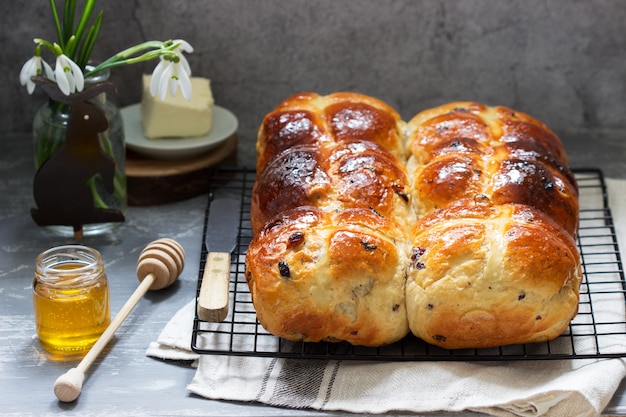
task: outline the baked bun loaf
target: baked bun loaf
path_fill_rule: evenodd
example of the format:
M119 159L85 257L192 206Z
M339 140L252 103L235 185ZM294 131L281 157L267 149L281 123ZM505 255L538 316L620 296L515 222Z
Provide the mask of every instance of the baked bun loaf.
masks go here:
M246 273L259 321L270 332L291 340L316 341L347 341L356 345L377 346L399 340L409 332L404 300L408 233L415 219L409 196L410 185L403 161L404 123L395 111L377 99L355 93L337 93L322 97L312 92L289 97L265 118L259 130L257 149L259 156L258 176L253 188L251 210L251 225L255 236L248 249Z
M403 246L395 244L406 238L397 224L389 218L383 217L368 209L356 208L337 211L308 206L286 210L266 225L249 248L247 270L249 283L259 321L270 332L288 339L312 342L323 341L347 341L355 345L377 346L399 340L408 333L407 313L405 308L406 254Z
M425 341L447 348L481 348L517 343L540 342L555 338L565 330L577 309L580 274L577 248L573 237L541 212L529 206L517 204L494 205L487 198L459 200L422 218L415 226L412 235L412 255L406 287L406 302L411 331Z
M252 191L251 222L254 236L246 256L246 275L260 324L274 335L297 341L346 341L355 345L378 346L401 340L409 331L428 342L446 348L479 348L548 340L562 334L577 311L581 276L580 259L575 242L578 224L577 184L569 168L561 140L545 125L530 116L510 109L467 102L452 103L419 113L406 124L394 109L374 98L354 93L337 93L326 96L306 92L288 98L265 117L257 135L258 175Z

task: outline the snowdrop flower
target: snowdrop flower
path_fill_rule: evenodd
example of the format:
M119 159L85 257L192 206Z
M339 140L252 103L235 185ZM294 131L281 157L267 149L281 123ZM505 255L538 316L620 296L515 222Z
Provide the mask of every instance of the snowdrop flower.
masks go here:
M99 35L103 19L103 11L99 11L92 20L97 0L84 0L81 14L76 14L78 0L65 0L63 13L58 10L56 1L50 1L50 7L58 38L56 43L40 38L32 39L36 45L34 56L25 63L21 70L19 77L21 84L27 87L30 94L36 89L31 77L43 75L55 82L62 93L66 95L82 91L84 87L85 76L90 77L114 67L142 62L159 58L160 62L155 69L151 89L152 96L158 95L164 98L168 90L175 96L179 85L184 98L191 100L191 70L184 53L193 53L193 48L187 41L180 39L162 41L150 40L129 47L94 66L88 66L91 54ZM41 57L41 52L44 48L54 54L56 61L54 71ZM89 28L87 22L93 22ZM79 22L75 27L74 22Z
M28 60L23 66L20 72L20 76L19 77L21 85L26 86L28 93L32 94L35 88L35 84L31 80L31 76L43 76L45 71L45 76L53 81L54 77L52 69L49 64L42 60L39 49L36 48L35 55Z
M84 77L82 72L78 65L65 55L62 53L57 53L56 62L54 72L55 80L60 90L66 95L68 95L77 91L82 91L84 86Z
M179 85L183 96L187 100L191 99L192 90L190 78L191 72L188 62L182 53L184 51L192 53L193 49L190 44L183 40L177 40L173 42L179 45L172 50L172 57L166 55L160 57L160 61L153 72L150 87L150 92L153 97L158 95L161 100L165 99L168 89L171 95L175 96Z
M161 60L153 72L150 87L150 93L154 96L158 95L161 100L164 100L168 90L172 96L175 96L179 85L181 88L182 94L185 99L191 100L191 82L188 74L184 69L182 62L171 61L166 58Z
M44 71L48 78L54 81L63 94L68 95L83 90L85 74L90 77L104 70L119 66L133 64L159 58L159 63L154 71L150 91L152 95L164 99L168 91L175 97L179 86L183 95L187 100L191 99L192 90L190 77L191 71L189 64L183 53L193 53L193 47L186 41L181 39L162 41L147 41L130 47L112 56L94 67L86 67L100 28L103 12L99 13L92 27L85 33L86 28L79 25L76 33L69 34L56 18L57 14L55 2L51 2L51 6L60 43L53 43L41 38L32 39L36 43L35 56L25 63L20 73L20 82L27 87L28 92L32 93L36 85L29 79L34 75L41 75ZM41 47L46 48L56 56L54 72L41 58ZM80 19L81 23L89 20L94 7L86 7ZM75 9L76 0L66 0L66 9ZM96 0L86 0L92 6ZM83 73L81 68L85 68L87 72Z

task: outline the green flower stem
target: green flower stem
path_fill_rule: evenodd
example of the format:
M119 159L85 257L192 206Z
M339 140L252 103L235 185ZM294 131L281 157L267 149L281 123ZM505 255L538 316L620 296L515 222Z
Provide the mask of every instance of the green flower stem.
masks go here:
M127 197L126 182L126 178L123 172L116 167L114 178L114 196L120 201L126 201Z
M36 170L52 155L52 153L56 150L61 139L60 134L56 128L51 124L48 129L39 136L37 149L38 151L36 157Z
M53 19L55 23L55 27L57 32L57 37L60 43L61 43L61 47L65 47L65 39L59 19L58 12L56 6L55 0L49 0L50 5L52 14L53 15Z
M57 55L57 48L55 48L54 44L51 43L43 39L39 38L35 38L34 41L37 45L37 47L39 47L43 46L49 49L53 54ZM59 45L59 47L61 47L62 48L63 47Z
M38 169L46 161L65 139L65 128L54 123L43 123L48 127L42 131L37 140L38 141L36 159L36 164L35 168ZM62 114L67 112L67 106L66 104L50 100L48 105L49 105L52 114Z
M85 73L84 77L90 77L103 70L119 66L133 64L154 59L162 55L166 55L180 45L178 43L174 43L170 41L165 42L157 41L148 41L128 48L116 54L98 65L91 70ZM149 51L138 56L134 56L146 50Z
M114 190L113 195L120 201L126 201L126 187L124 178L125 178L124 174L116 163L113 182L114 184ZM117 162L111 142L107 131L99 133L99 139L105 153L113 158ZM101 197L96 189L95 178L92 178L88 183L93 195L95 207L104 208L108 208L107 204Z
M133 64L158 58L160 56L165 56L174 59L178 57L172 51L181 44L170 41L163 42L159 41L147 41L140 44L133 46L114 55L84 74L85 78L91 77L104 70L114 67ZM41 38L35 38L34 41L38 47L44 46L57 56L63 53L62 47L57 44L53 44ZM99 22L93 28L93 39L89 35L85 41L95 42L96 31L99 31ZM77 37L73 36L67 41L67 46L72 46L78 43ZM140 55L136 55L147 50L149 51ZM82 58L88 59L89 53Z
M96 188L95 177L93 177L86 181L86 185L90 188L92 193L94 205L94 207L101 208L107 208L107 204L104 201L100 196Z

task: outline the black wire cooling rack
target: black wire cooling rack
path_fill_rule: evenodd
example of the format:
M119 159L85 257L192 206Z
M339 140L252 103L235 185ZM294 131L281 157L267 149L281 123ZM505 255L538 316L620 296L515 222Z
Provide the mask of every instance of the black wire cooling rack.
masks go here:
M228 168L217 170L212 176L203 236L207 233L206 226L211 200L217 196L227 196L239 198L241 202L238 236L231 263L230 302L228 317L221 323L207 323L195 316L192 337L192 349L199 354L293 358L382 361L458 361L572 359L626 357L626 332L625 299L626 287L623 268L603 175L599 169L577 169L575 173L580 191L580 223L578 243L583 265L583 280L580 290L579 312L565 333L550 342L482 349L446 350L429 344L411 335L392 345L375 348L353 346L347 343L308 343L288 341L270 334L258 323L245 276L245 253L252 236L249 218L252 189L255 179L255 171ZM202 245L198 284L199 293L207 253L206 247Z

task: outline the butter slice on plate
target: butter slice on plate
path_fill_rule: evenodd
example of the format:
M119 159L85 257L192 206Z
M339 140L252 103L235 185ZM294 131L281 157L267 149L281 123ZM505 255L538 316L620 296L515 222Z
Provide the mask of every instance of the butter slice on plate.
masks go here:
M150 88L151 75L143 75L143 89L141 105L141 113L144 136L149 139L162 138L175 138L201 136L205 135L210 131L212 124L212 112L214 103L209 80L201 77L191 77L192 95L190 102L184 98L179 87L175 96L171 96L168 91L165 99L161 100L157 97L151 97Z

